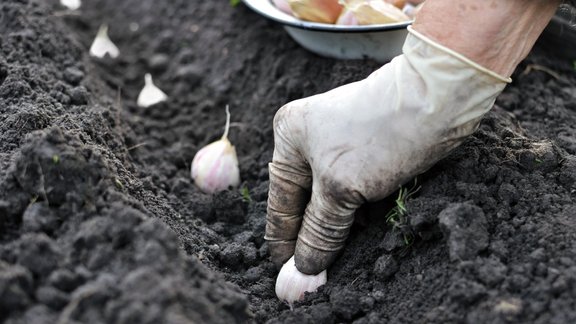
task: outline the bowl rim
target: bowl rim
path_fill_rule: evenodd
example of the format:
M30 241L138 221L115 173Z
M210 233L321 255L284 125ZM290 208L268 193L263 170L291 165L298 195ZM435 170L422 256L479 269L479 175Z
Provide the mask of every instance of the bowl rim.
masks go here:
M269 19L287 26L307 30L340 33L359 33L374 32L389 31L403 29L412 24L413 20L397 23L372 25L352 26L330 24L304 21L298 19L281 11L272 4L270 0L242 0L243 3L251 9L261 15Z

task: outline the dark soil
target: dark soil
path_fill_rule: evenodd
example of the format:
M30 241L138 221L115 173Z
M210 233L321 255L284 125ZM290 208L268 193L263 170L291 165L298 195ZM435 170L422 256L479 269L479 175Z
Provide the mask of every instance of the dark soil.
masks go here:
M330 270L328 284L291 309L275 298L274 282L277 271L269 261L263 237L268 183L267 166L273 151L272 118L281 104L365 77L380 65L370 61L338 61L318 57L297 46L279 26L263 19L241 5L232 8L227 1L87 0L79 12L67 12L53 0L13 0L0 2L0 321L7 323L217 323L246 322L303 323L355 322L360 323L576 323L576 75L572 61L536 49L521 67L473 137L417 180L420 189L407 203L407 222L395 229L383 217L393 206L393 199L364 207L341 257ZM230 104L233 124L229 138L237 147L244 188L250 192L228 191L211 196L197 190L189 177L190 162L198 149L222 135L226 104ZM122 51L118 60L89 58L88 49L101 22L110 25L110 36ZM156 84L170 95L167 102L142 110L135 103L146 72L153 73Z

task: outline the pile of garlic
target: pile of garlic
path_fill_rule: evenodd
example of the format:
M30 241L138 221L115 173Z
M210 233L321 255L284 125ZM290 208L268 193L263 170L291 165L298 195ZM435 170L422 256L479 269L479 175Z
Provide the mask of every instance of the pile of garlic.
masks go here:
M314 22L344 25L362 25L383 24L403 22L412 20L416 11L424 0L318 0L273 0L274 5L280 10L299 19Z

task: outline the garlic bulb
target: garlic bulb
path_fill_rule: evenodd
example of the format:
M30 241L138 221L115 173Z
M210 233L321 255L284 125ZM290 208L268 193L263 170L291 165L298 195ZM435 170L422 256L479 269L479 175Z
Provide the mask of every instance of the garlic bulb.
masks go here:
M279 299L287 302L291 306L296 301L301 300L306 292L314 292L321 286L327 282L327 274L326 270L316 275L308 275L301 273L296 267L294 257L293 255L282 267L278 275L275 287L276 294Z
M402 22L412 19L394 5L383 0L339 0L346 8L345 12L351 12L354 16L359 26L360 25L383 24ZM351 19L341 17L338 21L342 21L344 23Z
M191 167L191 175L196 185L205 193L214 193L228 189L230 187L237 187L240 183L240 178L236 151L234 147L227 138L230 124L230 115L228 105L226 111L227 117L226 122L225 131L221 139L206 146L196 153L193 159Z
M166 94L156 86L153 82L151 74L147 73L145 76L145 84L138 97L137 102L138 106L145 108L156 104L164 101L168 98Z
M102 24L99 29L97 35L92 44L90 48L90 55L95 57L102 58L107 54L111 57L114 58L118 57L120 53L119 49L116 46L110 39L108 36L108 25Z
M343 8L338 0L287 0L288 3L294 16L300 19L314 22L327 23L333 24L339 16Z
M80 8L81 4L81 0L60 0L60 4L71 10L76 10Z

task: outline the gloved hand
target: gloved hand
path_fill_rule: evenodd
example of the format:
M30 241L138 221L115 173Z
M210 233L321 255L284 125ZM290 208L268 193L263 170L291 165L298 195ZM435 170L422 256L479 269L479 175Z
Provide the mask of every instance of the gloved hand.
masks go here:
M363 80L321 94L291 102L280 109L274 118L275 146L273 161L269 164L270 182L266 235L272 260L279 266L295 254L296 268L306 274L315 274L327 268L334 260L344 245L354 218L354 212L363 203L383 199L416 175L425 171L459 144L476 129L483 115L492 107L496 97L510 80L486 69L411 29L403 49L404 53Z

